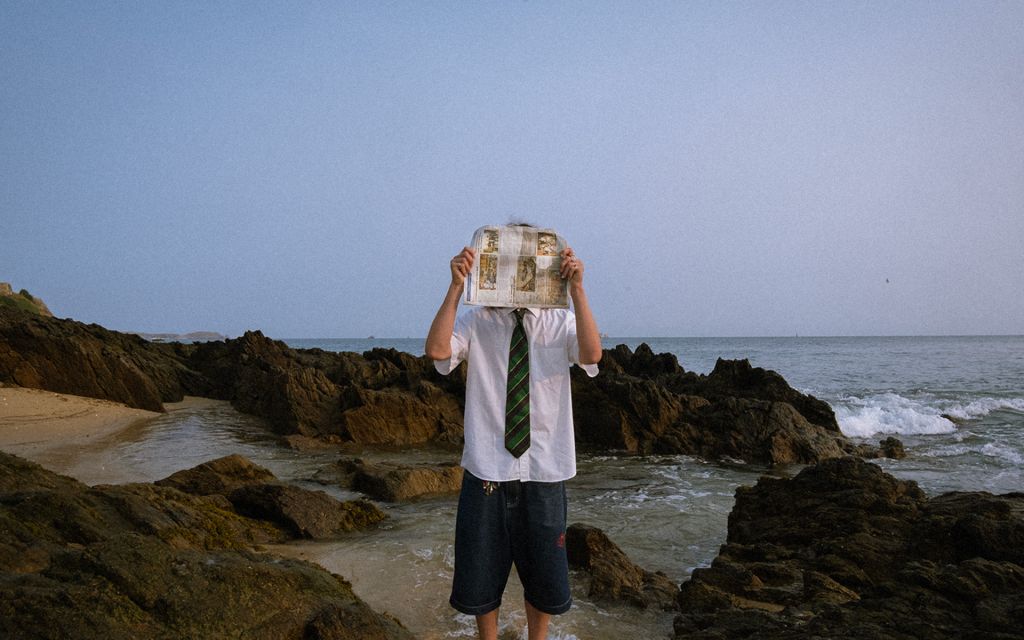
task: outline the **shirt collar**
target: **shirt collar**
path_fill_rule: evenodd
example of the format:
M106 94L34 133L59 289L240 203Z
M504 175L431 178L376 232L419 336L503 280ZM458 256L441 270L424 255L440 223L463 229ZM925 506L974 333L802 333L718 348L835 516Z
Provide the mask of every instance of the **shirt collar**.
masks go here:
M527 312L528 312L535 317L539 316L539 308L529 307L504 307L504 312L508 315L512 314L517 308L525 308Z

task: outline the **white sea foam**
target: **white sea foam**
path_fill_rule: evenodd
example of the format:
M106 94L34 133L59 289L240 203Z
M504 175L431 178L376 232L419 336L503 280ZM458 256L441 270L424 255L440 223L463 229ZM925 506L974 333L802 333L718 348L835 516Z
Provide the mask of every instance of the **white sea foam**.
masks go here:
M989 442L979 446L960 444L942 446L920 452L922 456L937 458L957 458L962 456L977 455L986 457L1003 464L1018 466L1024 463L1024 457L1019 450L996 443Z
M965 404L953 404L946 408L943 412L953 417L966 420L979 418L995 411L1004 410L1010 410L1024 412L1024 399L1018 398L998 398L984 397Z
M835 407L836 416L841 430L845 435L853 437L868 437L877 434L936 434L951 433L956 430L956 425L939 414L943 413L935 407L892 393L887 393L865 398L845 397Z
M862 398L851 396L842 397L835 404L836 417L842 431L846 436L867 437L879 434L925 435L954 433L958 426L945 416L960 420L972 420L981 418L995 411L1006 410L1024 412L1024 399L983 397L967 402L960 402L928 396L909 398L893 393L885 393Z
M1024 457L1020 452L1000 444L992 443L988 443L981 448L980 452L984 455L1001 459L1014 465L1021 465L1024 461Z

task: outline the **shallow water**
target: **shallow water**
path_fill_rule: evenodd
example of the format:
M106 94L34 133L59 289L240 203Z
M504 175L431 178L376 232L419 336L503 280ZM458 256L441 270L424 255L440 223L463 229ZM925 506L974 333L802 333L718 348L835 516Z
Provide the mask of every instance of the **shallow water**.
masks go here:
M830 401L845 432L874 442L885 433L896 433L908 447L908 459L878 463L898 477L916 480L931 494L952 490L1016 491L1022 488L1024 413L1024 338L800 339L648 339L655 351L674 351L689 370L710 371L716 357L750 357L754 365L775 368L797 387ZM723 540L736 486L754 483L766 469L744 464L711 464L686 456L629 457L580 456L578 476L569 482L570 520L600 527L639 565L683 582L694 568L710 564ZM298 452L283 446L262 420L237 413L227 403L197 399L169 407L170 412L89 444L54 448L34 460L91 484L155 480L225 454L239 453L272 470L281 479L324 490L344 500L356 494L317 482L314 475L343 455L334 451ZM355 591L374 608L394 615L422 638L473 638L473 619L455 613L446 605L451 578L455 497L448 497L401 505L381 505L390 517L380 529L351 535L334 542L296 542L271 548L275 551L312 560L352 581ZM672 613L593 604L586 599L585 576L573 574L574 609L552 622L552 639L667 638L671 633ZM503 638L516 638L525 624L521 589L513 571L502 612ZM457 452L438 448L409 451L363 450L359 455L365 459L415 462L457 460ZM389 346L385 341L347 341L355 347ZM958 420L958 424L940 417L943 412Z

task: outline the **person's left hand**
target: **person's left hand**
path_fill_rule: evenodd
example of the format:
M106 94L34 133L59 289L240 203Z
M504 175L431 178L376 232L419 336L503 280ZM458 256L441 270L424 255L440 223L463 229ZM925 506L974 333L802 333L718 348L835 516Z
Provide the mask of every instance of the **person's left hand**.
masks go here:
M571 247L567 247L560 254L562 260L560 274L563 279L568 280L570 285L575 286L582 286L583 282L584 266L583 262L575 255L574 251Z

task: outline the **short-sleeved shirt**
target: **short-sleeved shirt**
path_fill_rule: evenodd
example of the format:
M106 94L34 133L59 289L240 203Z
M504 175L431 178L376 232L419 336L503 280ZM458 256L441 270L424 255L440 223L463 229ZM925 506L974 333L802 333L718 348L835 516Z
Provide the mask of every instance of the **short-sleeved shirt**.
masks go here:
M575 316L569 309L528 309L523 318L530 354L530 446L522 456L515 458L504 446L507 373L511 338L515 323L514 308L474 307L457 318L451 341L452 354L449 359L434 361L435 367L441 374L448 374L464 360L468 361L465 412L464 416L465 436L462 466L480 479L503 482L513 480L551 482L566 480L576 475L576 466L569 369L573 363L579 365L592 377L598 374L597 364L580 365Z

